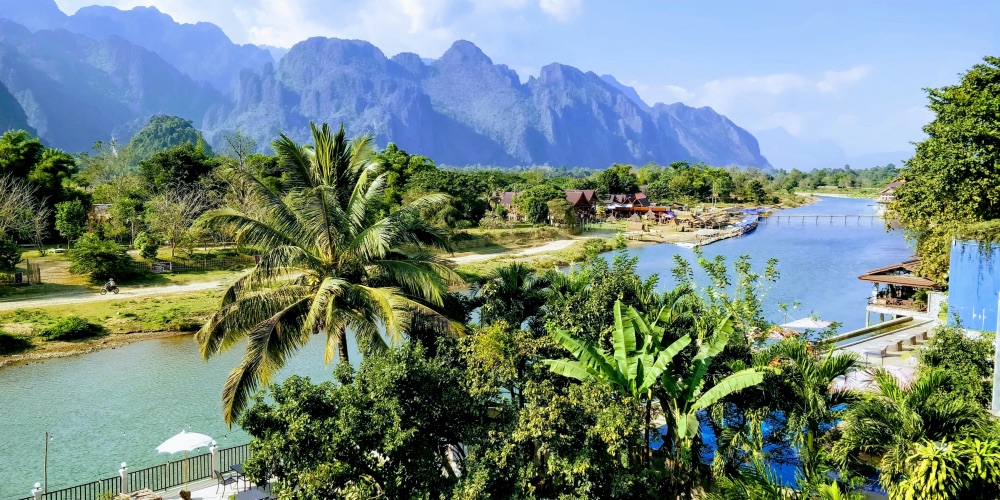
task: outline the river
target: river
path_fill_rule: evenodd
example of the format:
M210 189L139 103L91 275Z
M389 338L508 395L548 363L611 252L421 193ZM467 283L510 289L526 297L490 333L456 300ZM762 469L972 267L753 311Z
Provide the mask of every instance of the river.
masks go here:
M177 458L155 454L155 446L183 429L211 435L223 446L246 443L249 437L237 428L227 430L220 417L219 393L229 371L237 363L241 352L236 349L207 362L201 360L195 342L189 336L145 341L84 355L0 369L0 500L27 496L34 482L42 480L44 433L50 432L48 471L50 490L115 475L122 460L133 470ZM781 279L765 297L765 310L774 321L783 319L776 304L797 300L803 305L790 315L798 319L814 311L823 318L842 322L841 332L864 326L864 306L871 286L856 279L863 271L903 260L911 254L900 232L886 232L881 223L805 222L764 223L751 235L716 243L702 249L706 258L724 254L730 262L743 253L753 255L755 268L762 269L768 257L778 257ZM639 272L644 275L661 274L660 289L673 286L670 270L676 253L693 259L693 251L668 244L639 247L631 251L639 257ZM323 342L314 341L292 358L277 379L294 374L308 375L315 380L329 380L331 369L323 366ZM815 214L869 214L875 211L870 200L825 198L820 203L781 212Z

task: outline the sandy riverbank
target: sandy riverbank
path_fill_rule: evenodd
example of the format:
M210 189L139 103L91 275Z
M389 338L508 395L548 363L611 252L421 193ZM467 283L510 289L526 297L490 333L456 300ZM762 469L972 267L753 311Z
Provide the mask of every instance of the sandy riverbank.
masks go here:
M0 369L6 367L33 363L90 353L106 349L112 349L135 342L147 340L180 336L191 336L192 332L182 332L162 331L160 332L142 332L123 334L111 334L86 340L67 342L48 342L38 347L21 354L6 356L0 356Z

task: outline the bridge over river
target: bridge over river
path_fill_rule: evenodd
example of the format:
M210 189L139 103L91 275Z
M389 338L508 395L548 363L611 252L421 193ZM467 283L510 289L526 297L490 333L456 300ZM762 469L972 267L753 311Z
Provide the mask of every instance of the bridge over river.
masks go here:
M821 223L827 223L831 225L837 223L850 224L848 223L875 225L877 221L882 224L884 220L879 214L809 214L787 213L778 212L763 218L759 223L768 224L772 224L813 223L817 225Z

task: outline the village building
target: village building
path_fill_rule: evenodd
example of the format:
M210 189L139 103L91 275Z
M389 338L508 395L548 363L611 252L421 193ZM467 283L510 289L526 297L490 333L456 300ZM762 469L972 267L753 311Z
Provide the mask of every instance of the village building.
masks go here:
M886 186L879 194L877 199L877 203L884 207L894 201L896 190L905 183L905 179L901 178L897 178Z
M870 318L873 313L878 314L882 320L911 317L935 320L944 294L934 293L941 288L933 280L915 275L915 271L920 263L920 259L911 259L906 261L871 270L857 278L860 280L872 283L873 287L866 309L866 325L871 324Z

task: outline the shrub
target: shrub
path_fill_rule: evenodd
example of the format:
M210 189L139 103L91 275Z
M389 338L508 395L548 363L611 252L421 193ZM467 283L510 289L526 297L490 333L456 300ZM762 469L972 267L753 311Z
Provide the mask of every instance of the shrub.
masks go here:
M103 326L92 323L82 317L76 316L69 316L60 319L55 323L39 332L39 336L48 340L72 340L88 338L104 334L105 330Z
M0 270L5 271L13 271L17 263L21 261L21 252L20 248L12 238L5 236L0 236Z
M69 254L72 263L69 269L72 274L88 274L93 282L101 282L111 278L119 280L137 275L136 261L129 256L123 248L113 241L103 239L92 233L87 233L78 240Z
M159 241L152 235L144 231L137 234L134 244L134 246L138 249L142 258L148 260L155 259L160 246Z
M31 342L22 337L0 330L0 355L7 355L16 354L24 351L31 347Z

